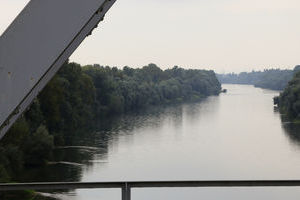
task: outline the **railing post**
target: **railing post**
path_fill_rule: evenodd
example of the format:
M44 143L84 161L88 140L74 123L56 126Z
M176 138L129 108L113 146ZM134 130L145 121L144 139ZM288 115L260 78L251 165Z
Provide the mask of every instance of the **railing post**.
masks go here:
M126 182L125 182L122 188L122 200L131 200L131 190L130 185Z

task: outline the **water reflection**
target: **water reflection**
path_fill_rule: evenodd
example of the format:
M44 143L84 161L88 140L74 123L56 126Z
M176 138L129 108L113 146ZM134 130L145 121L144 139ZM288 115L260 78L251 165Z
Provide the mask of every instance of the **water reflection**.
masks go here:
M184 106L184 110L185 118L192 123L201 121L203 119L209 119L214 118L217 114L219 110L220 104L219 105L220 100L220 96L212 96L203 100L202 102L196 103L185 104ZM221 98L222 96L227 94L221 94Z
M173 104L175 105L163 106L158 106L152 107L135 112L128 113L119 117L112 118L106 121L106 129L103 129L103 126L97 127L101 131L107 131L108 133L115 132L132 132L133 130L141 128L147 126L156 127L160 127L163 123L164 120L168 120L171 122L176 121L175 124L179 124L182 119L183 111L183 104Z
M37 168L28 168L20 179L23 182L51 182L74 181L76 182L82 180L82 176L83 170L88 171L95 165L104 165L108 162L107 159L109 151L109 147L117 144L120 138L120 134L126 136L127 144L131 143L130 135L134 132L144 132L140 130L148 126L153 130L162 128L166 123L170 126L174 126L175 130L179 130L183 122L183 112L186 111L188 116L194 117L199 114L199 110L196 110L200 104L175 104L170 106L158 106L149 108L138 112L134 112L121 116L98 121L96 130L92 132L87 132L80 135L74 135L67 140L74 145L70 146L58 147L54 150L54 161L45 166Z
M287 136L292 144L297 145L300 149L300 124L298 124L286 122L283 121L282 123L282 127L283 127Z

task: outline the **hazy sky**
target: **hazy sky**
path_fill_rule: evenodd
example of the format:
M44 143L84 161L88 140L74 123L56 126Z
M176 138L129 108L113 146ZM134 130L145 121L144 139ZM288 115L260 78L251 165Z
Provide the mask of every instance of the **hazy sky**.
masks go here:
M70 59L82 64L89 64L98 63L104 65L117 66L122 67L126 65L133 67L140 67L154 62L162 68L168 68L177 65L186 68L200 68L213 69L218 72L245 71L274 67L279 68L291 68L300 63L300 0L295 0L118 0L98 28L94 32L92 36L88 37ZM9 24L29 0L0 0L0 33L2 33Z

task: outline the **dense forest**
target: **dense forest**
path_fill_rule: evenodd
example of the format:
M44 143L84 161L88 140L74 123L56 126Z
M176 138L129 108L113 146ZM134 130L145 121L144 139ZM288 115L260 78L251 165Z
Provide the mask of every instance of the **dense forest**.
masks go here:
M299 123L300 121L300 72L296 72L292 80L288 83L288 85L285 89L280 95L279 97L275 97L274 100L274 104L277 105L281 113L284 114L284 120L286 120Z
M296 66L294 70L288 70L272 69L261 71L244 72L237 74L233 73L227 74L217 74L217 76L219 80L223 85L223 83L232 84L246 84L253 85L256 87L275 90L282 90L286 87L288 83L292 78L294 73L300 69L300 66Z
M71 135L79 135L84 132L92 130L95 125L95 119L100 120L115 115L152 106L176 102L191 101L198 101L209 95L218 95L222 88L213 71L185 69L180 68L176 66L172 69L162 70L154 64L149 65L139 69L134 69L126 66L122 70L114 67L96 65L83 67L78 64L66 62L53 79L48 84L35 100L30 107L14 125L6 135L0 142L0 182L18 181L18 177L22 170L28 166L45 165L52 157L52 151L55 146L72 145Z

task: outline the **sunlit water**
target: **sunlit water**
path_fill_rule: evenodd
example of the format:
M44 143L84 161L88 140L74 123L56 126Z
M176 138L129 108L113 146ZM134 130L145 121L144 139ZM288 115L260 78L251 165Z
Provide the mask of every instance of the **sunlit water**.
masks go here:
M300 148L297 129L286 129L280 118L280 114L274 110L272 97L279 95L277 91L265 90L245 85L222 85L229 91L219 96L212 96L198 103L191 103L153 108L141 113L125 115L106 124L106 131L99 131L92 136L88 135L79 139L77 147L71 147L57 150L57 157L64 162L41 169L28 172L27 176L37 181L138 181L181 180L262 179L300 179ZM233 189L220 188L198 189L193 189L144 189L133 190L133 200L198 199L224 199L228 200L243 199L300 199L300 188L281 188ZM58 196L65 200L70 199L81 200L120 199L120 190L78 190ZM89 146L84 148L79 146Z

